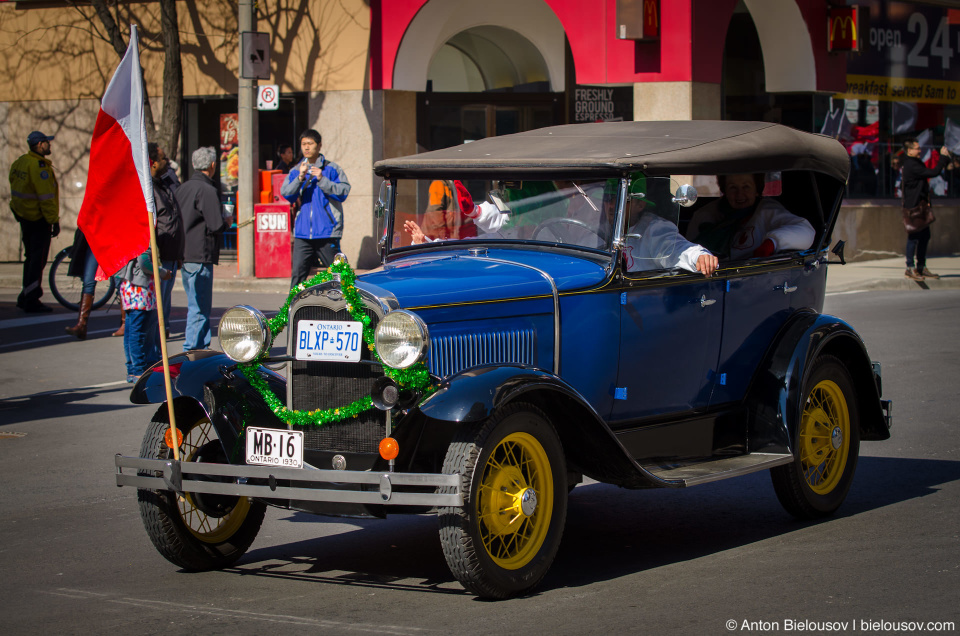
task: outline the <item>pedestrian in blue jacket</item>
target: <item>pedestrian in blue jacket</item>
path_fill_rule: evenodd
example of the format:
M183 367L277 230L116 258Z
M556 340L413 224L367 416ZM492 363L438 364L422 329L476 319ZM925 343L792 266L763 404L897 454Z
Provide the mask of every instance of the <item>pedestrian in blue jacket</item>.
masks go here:
M293 204L299 198L301 205L294 223L294 245L292 255L292 267L291 288L306 280L312 266L328 267L340 249L340 242L343 231L343 211L342 202L347 198L351 187L343 170L339 165L326 159L321 153L321 134L315 130L309 129L300 134L300 143L303 159L292 168L281 189L281 195Z

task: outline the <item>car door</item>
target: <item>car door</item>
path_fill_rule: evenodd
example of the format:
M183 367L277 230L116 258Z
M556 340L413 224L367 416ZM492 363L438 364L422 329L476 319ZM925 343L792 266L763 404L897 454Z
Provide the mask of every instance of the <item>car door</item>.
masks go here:
M715 279L707 279L694 269L703 249L687 241L680 235L677 225L680 207L673 194L678 191L678 183L667 177L647 177L635 173L626 184L622 240L623 276L620 300L620 357L612 413L613 425L623 428L639 426L672 414L682 414L708 405L714 372L719 352L723 302L723 285Z
M765 261L751 260L729 265L731 276L726 280L723 308L723 333L719 356L718 372L710 404L716 406L742 399L756 371L778 332L793 312L793 299L803 294L802 287L811 281L803 276L803 268L796 259L780 259Z
M642 418L688 412L708 405L721 342L721 324L723 313L724 281L705 279L701 275L676 273L677 277L648 278L626 277L621 298L621 329L620 358L611 424L616 428L627 426Z

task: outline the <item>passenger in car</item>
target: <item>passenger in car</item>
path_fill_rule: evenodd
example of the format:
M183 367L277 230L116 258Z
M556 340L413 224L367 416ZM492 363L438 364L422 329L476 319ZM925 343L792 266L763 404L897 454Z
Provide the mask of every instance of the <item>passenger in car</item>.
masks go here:
M722 259L741 259L753 257L765 257L777 252L809 249L812 245L815 235L814 227L805 219L789 212L776 200L762 197L764 174L746 174L718 175L717 180L723 197L703 207L694 214L687 229L687 238L703 245Z
M706 277L711 277L718 267L718 258L702 246L688 241L682 236L674 223L652 211L657 205L646 197L646 178L642 175L635 175L631 180L628 192L628 228L624 250L624 256L628 272L656 269L669 269L677 267L693 272L700 272ZM603 203L603 210L608 226L612 227L616 212L616 196L606 196Z
M474 203L472 196L460 180L452 181L462 217L471 220L481 232L488 233L497 231L506 223L511 215L502 213L491 203L486 201L478 205ZM420 244L440 240L447 237L431 237L425 234L421 227L414 220L409 220L404 223L403 230L411 235L411 244Z

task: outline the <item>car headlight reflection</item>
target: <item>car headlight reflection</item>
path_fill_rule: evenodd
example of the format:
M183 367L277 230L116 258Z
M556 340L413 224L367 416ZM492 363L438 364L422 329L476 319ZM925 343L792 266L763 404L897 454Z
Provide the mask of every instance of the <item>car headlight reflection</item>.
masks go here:
M409 367L424 358L428 345L429 335L425 323L417 316L409 311L401 310L396 310L387 314L379 323L375 332L375 343L377 351L383 363L391 367L400 369Z
M234 361L244 363L254 360L264 351L270 348L271 340L271 334L265 318L260 312L250 306L240 305L228 309L223 315L219 324L219 340L224 353Z

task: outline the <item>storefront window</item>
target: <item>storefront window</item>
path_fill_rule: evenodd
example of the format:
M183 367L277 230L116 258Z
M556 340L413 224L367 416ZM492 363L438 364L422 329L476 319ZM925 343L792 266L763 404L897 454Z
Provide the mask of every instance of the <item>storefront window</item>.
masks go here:
M846 92L829 99L824 110L816 112L821 132L839 138L851 156L851 172L847 190L847 198L898 198L903 141L915 137L921 144L921 158L930 167L937 166L943 145L960 156L960 48L960 11L939 6L877 0L857 0L846 3L860 6L861 15L860 50L848 53ZM950 161L941 175L930 180L932 195L936 197L960 197L960 161Z

